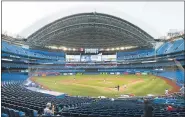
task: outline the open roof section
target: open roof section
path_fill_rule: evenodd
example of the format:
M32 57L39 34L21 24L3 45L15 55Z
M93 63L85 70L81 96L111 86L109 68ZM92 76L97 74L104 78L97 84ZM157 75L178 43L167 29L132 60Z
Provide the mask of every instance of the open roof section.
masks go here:
M56 46L60 47L62 46L70 48L107 48L126 47L130 46L145 47L153 47L152 43L155 42L153 37L135 25L125 20L111 15L93 12L94 13L82 13L69 16L59 19L41 28L32 34L27 38L27 44L32 47L37 47Z

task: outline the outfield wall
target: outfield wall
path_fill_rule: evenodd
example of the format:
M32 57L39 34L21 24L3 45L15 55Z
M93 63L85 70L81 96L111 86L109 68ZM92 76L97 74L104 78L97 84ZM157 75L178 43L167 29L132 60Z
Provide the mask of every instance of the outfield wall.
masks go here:
M175 80L177 85L179 86L183 86L181 85L185 84L184 76L184 72L179 70L175 71L165 71L155 74L157 76L163 77L171 80Z
M139 71L135 72L130 71L132 72L118 72L108 71L106 72L59 72L61 73L57 72L38 72L31 75L34 76L51 76L66 75L101 75L99 74L104 75L128 75L130 74L135 75L133 74L138 75L148 75L152 73L148 72L137 72Z

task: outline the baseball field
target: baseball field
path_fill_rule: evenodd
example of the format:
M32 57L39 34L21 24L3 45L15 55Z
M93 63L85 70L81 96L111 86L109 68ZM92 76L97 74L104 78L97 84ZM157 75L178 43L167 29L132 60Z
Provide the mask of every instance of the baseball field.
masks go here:
M95 97L99 96L112 97L119 97L120 95L129 94L133 94L136 96L146 96L147 94L160 95L164 95L165 89L167 89L171 92L176 92L174 91L180 90L176 87L175 83L169 80L155 76L151 75L72 75L70 76L53 76L37 77L33 77L32 80L33 81L39 84L46 89L48 89L59 92L65 93L72 96L77 96L75 95L84 96L90 96ZM117 86L119 85L120 86L119 90L119 92Z

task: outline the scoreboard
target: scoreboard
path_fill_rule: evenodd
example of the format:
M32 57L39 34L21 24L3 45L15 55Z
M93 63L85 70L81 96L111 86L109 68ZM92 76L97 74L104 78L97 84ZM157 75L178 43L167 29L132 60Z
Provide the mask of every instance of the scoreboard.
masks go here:
M98 54L96 55L66 55L66 61L70 61L73 62L71 61L75 62L73 61L79 62L80 61L84 62L97 61L116 61L116 55L104 55Z
M116 61L116 54L110 55L102 55L101 49L95 48L81 48L80 50L81 52L77 55L67 55L66 53L66 61L77 61L81 62L80 61L84 62L97 61Z

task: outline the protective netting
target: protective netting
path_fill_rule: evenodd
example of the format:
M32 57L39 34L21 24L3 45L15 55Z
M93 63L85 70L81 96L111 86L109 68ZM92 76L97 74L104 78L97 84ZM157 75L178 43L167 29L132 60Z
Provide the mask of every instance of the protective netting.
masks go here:
M28 69L28 73L29 77L40 76L51 76L60 75L61 72L65 70L61 67L63 66L57 65L30 65Z

